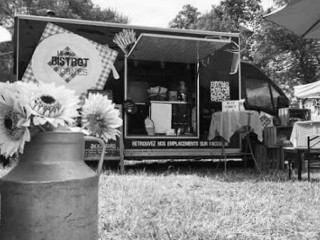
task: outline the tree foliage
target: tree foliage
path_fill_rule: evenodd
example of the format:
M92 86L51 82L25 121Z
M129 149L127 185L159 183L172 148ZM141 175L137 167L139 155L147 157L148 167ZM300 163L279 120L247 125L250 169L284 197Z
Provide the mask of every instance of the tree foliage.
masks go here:
M195 28L195 24L198 20L198 15L199 17L200 13L197 8L189 4L185 5L184 4L183 8L173 20L169 23L169 27L173 28L186 29L191 29Z
M320 76L320 43L314 40L309 40L298 37L284 28L263 19L264 14L260 0L223 0L218 6L213 6L208 12L201 14L193 24L193 28L205 30L228 32L240 32L241 51L242 59L248 60L254 63L264 70L264 72L284 90L288 97L293 97L293 86L316 81ZM274 0L275 8L280 7L289 2L289 0ZM173 27L180 27L178 25Z
M226 0L221 2L221 7L223 11L224 12L220 12L220 17L222 18L225 16L231 20L231 24L239 31L241 26L249 26L253 24L257 17L261 15L262 9L261 4L261 0Z
M314 40L306 39L299 37L282 27L268 21L261 19L248 44L250 47L249 54L251 60L265 70L269 77L274 80L279 84L289 97L293 98L293 86L313 82L318 80L320 75L320 56L319 54L320 46L318 42ZM285 4L286 1L277 1L280 3Z

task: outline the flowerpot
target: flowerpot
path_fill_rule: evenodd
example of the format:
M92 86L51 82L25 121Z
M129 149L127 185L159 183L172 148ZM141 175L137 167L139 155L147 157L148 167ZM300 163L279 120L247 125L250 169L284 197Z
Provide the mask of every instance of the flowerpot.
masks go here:
M31 143L26 143L24 151L20 161L14 169L1 179L1 218L0 239L5 240L92 240L98 239L98 174L86 165L84 161L84 151L85 139L82 133L66 132L44 132L33 137Z

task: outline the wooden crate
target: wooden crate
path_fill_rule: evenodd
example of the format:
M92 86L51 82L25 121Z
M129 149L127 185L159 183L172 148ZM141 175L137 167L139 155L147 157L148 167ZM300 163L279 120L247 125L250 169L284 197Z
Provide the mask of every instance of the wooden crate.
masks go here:
M282 147L280 143L280 139L284 139L285 138L289 140L291 135L292 130L292 126L274 126L272 127L265 127L263 132L264 140L264 144L266 148L266 157L270 168L277 169L283 169L284 167L284 160L281 153L281 149Z
M264 145L268 147L275 145L276 145L277 141L276 132L276 128L274 127L265 127L263 131L263 133Z
M267 151L267 147L262 144L255 144L254 147L254 155L255 157L260 170L263 171L267 171L269 168L268 164ZM257 168L256 165L255 168Z

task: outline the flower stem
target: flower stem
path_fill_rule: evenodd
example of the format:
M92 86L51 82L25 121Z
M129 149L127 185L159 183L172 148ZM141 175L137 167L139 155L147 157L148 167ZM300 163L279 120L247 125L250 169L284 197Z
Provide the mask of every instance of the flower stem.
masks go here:
M36 126L42 131L45 132L46 130L40 125Z

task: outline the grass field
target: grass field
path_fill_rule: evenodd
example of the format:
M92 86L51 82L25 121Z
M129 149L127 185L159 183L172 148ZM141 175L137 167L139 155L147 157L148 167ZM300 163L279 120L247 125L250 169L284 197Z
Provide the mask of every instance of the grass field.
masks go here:
M125 175L121 175L113 171L107 171L101 176L99 197L100 205L99 225L100 239L129 239L184 240L241 239L320 239L320 184L317 180L310 183L306 181L288 180L284 171L259 174L252 169L229 169L226 176L222 170L206 166L202 168L171 166L161 167L156 170L141 165L141 167L129 168ZM7 170L1 169L0 176L4 175Z

